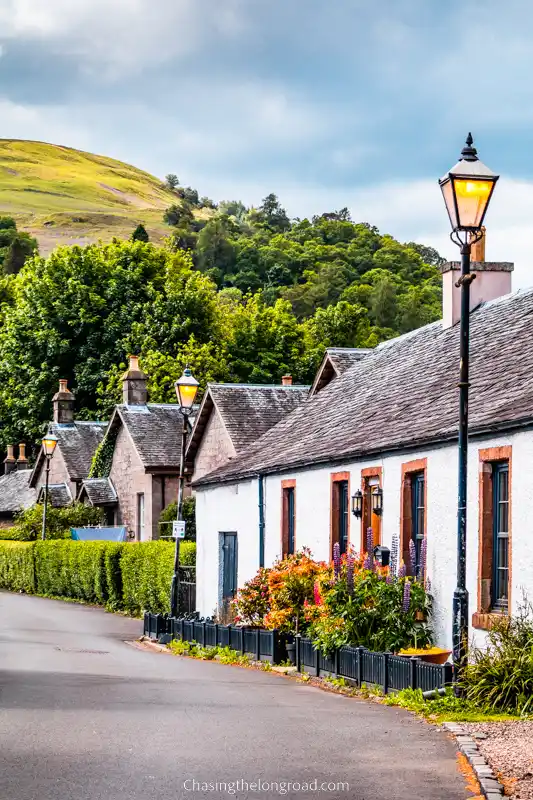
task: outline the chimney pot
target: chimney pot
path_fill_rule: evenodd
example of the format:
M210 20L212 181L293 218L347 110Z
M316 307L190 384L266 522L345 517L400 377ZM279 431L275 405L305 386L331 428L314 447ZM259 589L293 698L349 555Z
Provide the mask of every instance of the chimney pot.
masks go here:
M123 376L123 403L126 405L146 405L148 399L147 384L147 375L140 369L138 356L129 355L129 367L127 371Z
M282 385L285 386L292 386L292 375L284 375L282 378Z
M72 424L74 421L74 410L75 396L68 388L68 381L65 379L60 379L58 392L53 396L53 419L55 423L64 424Z
M26 454L26 447L25 443L19 443L19 456L16 463L18 471L19 470L29 469L29 465L28 460Z
M11 444L7 446L7 455L4 461L5 469L5 475L9 474L15 469L16 465L16 461L14 455L14 446Z

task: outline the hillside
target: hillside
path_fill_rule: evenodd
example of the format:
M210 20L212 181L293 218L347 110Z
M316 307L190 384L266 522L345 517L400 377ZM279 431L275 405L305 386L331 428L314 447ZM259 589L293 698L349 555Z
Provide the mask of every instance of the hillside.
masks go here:
M16 218L18 226L38 239L41 253L46 254L59 244L85 244L101 239L107 242L114 236L127 238L140 221L144 224L152 240L157 242L170 232L162 220L163 210L176 201L175 195L163 188L160 180L141 170L113 159L60 146L38 142L0 139L0 214L7 214Z

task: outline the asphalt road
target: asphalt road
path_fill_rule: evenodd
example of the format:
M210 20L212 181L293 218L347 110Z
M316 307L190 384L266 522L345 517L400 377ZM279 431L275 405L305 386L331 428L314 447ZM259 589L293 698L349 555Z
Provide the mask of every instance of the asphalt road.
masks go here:
M93 608L32 597L0 593L0 799L15 800L168 800L206 798L328 797L361 800L463 800L468 795L456 767L455 748L442 732L402 711L325 692L277 675L144 651L127 644L141 634L141 623Z

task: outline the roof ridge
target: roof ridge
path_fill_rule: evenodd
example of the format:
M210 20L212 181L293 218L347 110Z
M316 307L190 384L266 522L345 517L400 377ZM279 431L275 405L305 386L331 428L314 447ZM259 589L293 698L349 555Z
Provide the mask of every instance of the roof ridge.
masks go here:
M297 384L286 385L280 384L257 384L235 383L209 383L206 385L210 388L234 388L257 389L271 389L292 390L296 389L301 390L308 390L311 385Z

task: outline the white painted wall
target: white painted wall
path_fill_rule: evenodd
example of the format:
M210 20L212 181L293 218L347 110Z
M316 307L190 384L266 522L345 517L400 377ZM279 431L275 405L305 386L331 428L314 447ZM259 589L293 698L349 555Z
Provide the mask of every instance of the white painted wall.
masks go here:
M435 603L433 620L437 641L442 646L451 647L451 614L453 593L456 585L457 497L457 446L447 446L397 455L269 476L265 479L265 565L269 565L279 556L281 547L281 482L285 479L296 479L296 548L309 547L316 559L329 560L331 472L350 472L350 494L361 485L361 469L372 466L383 466L383 495L382 542L390 548L394 534L400 533L401 485L402 463L427 457L427 501L428 571ZM531 524L533 517L533 489L530 478L533 461L533 432L528 431L507 436L471 441L469 445L468 490L467 588L470 594L470 617L477 608L478 533L479 509L479 449L512 445L511 529L512 533L512 607L515 611L525 590L533 601L533 562ZM212 614L217 602L219 561L218 531L237 530L239 535L239 585L254 575L259 565L258 498L257 480L197 490L198 592L198 608L202 614ZM360 521L350 516L350 538L356 548L360 545ZM477 644L482 644L485 638L484 632L471 630Z

